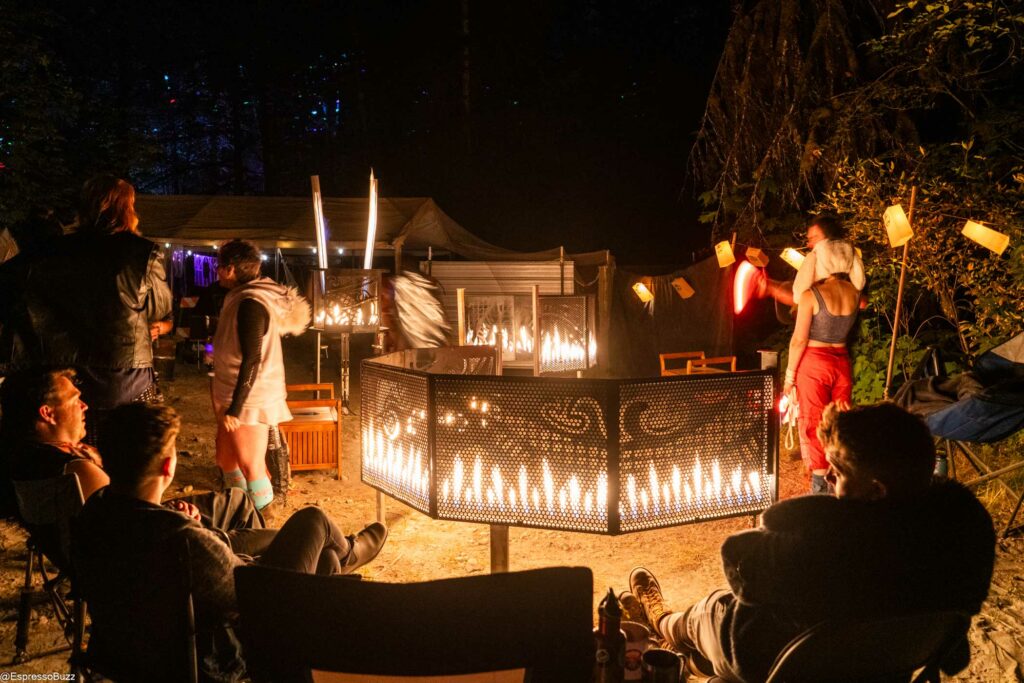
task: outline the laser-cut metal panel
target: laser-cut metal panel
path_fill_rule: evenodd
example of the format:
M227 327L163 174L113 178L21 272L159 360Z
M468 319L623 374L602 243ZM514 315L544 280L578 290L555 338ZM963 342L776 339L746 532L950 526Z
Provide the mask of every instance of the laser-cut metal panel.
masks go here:
M465 377L445 376L432 378L436 414L434 459L438 518L510 525L607 533L607 431L602 407L607 385L595 381L540 379L525 377Z
M503 351L503 362L511 365L528 366L532 359L533 343L532 299L531 295L495 294L484 295L467 293L465 306L466 318L466 335L465 344L470 345L501 346Z
M310 290L313 294L312 310L313 316L312 327L318 330L349 333L376 333L380 325L380 313L379 296L383 270L374 270L330 268L322 271L317 269L311 271ZM323 274L323 289L321 285L321 274Z
M429 428L428 377L422 374L370 362L363 362L361 374L361 411L362 457L361 477L363 482L386 493L426 514L431 514L430 504L431 470L429 455Z
M539 325L541 330L540 353L540 369L542 373L571 371L585 369L594 363L589 360L596 355L596 349L591 311L593 307L587 296L539 296Z
M619 428L620 531L626 532L761 512L777 499L776 469L777 441L774 425L774 375L764 372L754 372L629 381L620 384Z

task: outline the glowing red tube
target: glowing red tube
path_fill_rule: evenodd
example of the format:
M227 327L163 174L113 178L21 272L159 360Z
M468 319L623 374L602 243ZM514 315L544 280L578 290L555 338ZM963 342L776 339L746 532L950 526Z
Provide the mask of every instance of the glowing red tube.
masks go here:
M758 279L761 275L757 268L747 261L743 261L738 265L734 278L734 311L737 315L741 313L749 301L752 297L758 283Z

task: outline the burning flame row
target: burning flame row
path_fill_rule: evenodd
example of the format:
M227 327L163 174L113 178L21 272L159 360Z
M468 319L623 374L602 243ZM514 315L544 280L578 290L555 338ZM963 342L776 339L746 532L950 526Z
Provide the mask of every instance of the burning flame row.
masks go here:
M552 522L576 520L607 523L608 474L602 469L585 475L555 472L546 457L538 463L520 463L510 478L499 464L485 463L483 457L455 455L449 475L439 481L438 506L459 517L477 515L482 519L511 516ZM678 464L673 464L666 480L661 478L653 462L648 463L647 476L639 479L632 473L626 475L620 496L619 515L623 523L640 522L653 516L711 513L731 508L741 511L749 506L761 506L771 502L767 484L758 471L738 467L725 474L716 458L705 464L698 454L687 472ZM397 422L390 430L375 428L372 418L363 436L363 474L379 479L424 503L430 496L430 473L428 460L420 448L403 442L402 435L416 436L413 417L408 417L404 426Z
M465 342L469 345L495 346L500 343L505 353L516 353L533 354L533 336L526 326L520 326L518 334L514 335L506 328L501 328L500 333L497 325L492 325L490 329L467 330ZM585 344L568 333L562 331L559 327L555 327L553 332L543 332L541 348L541 362L547 364L569 363L581 364L586 361ZM592 337L586 347L589 351L591 364L596 358L596 342Z
M360 304L343 308L338 304L334 304L330 311L321 310L316 314L315 323L319 325L339 326L352 325L360 326L365 325L373 326L378 324L379 320L376 301L371 301L368 315L364 314L364 305Z

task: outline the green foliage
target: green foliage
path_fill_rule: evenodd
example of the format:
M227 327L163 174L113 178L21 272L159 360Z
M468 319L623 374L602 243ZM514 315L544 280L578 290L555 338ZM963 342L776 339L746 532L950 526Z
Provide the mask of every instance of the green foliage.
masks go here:
M1021 98L1021 51L1016 36L1021 17L1001 2L930 3L904 2L890 16L897 20L891 31L865 47L888 67L883 76L860 87L855 95L862 109L891 108L921 117L940 111L957 124L932 140L895 146L880 155L847 158L837 165L837 180L818 206L844 217L854 241L862 248L871 284L870 304L853 351L857 356L857 390L865 399L878 396L878 377L887 362L902 250L890 250L880 217L887 206L898 202L908 211L912 186L917 188L913 218L914 238L910 241L896 372L906 376L929 344L960 352L969 359L1024 329L1024 151L1018 142L1024 138L1024 102ZM1010 235L1010 246L1000 257L960 235L967 218Z

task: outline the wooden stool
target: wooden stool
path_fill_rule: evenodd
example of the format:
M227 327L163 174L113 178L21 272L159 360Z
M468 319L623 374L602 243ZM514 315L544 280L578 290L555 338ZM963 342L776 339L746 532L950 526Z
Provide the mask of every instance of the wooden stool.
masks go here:
M288 392L329 392L329 398L304 399L286 401L294 419L277 425L289 446L291 469L295 471L337 468L337 478L341 480L341 400L335 399L333 383L287 385Z

